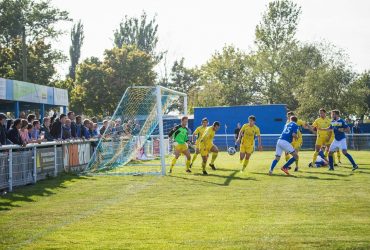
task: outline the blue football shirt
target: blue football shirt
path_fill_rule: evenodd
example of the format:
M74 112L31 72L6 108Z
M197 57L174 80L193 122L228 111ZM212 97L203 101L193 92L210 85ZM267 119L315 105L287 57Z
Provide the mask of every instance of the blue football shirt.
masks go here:
M341 132L337 129L341 128L345 128L344 129L349 127L347 123L342 119L337 119L339 120L332 120L331 123L330 128L333 129L334 134L335 138L335 140L339 141L346 138L345 132Z
M295 122L291 122L286 124L282 133L279 138L280 139L288 141L290 143L292 142L293 138L293 133L297 134L298 132L299 127Z

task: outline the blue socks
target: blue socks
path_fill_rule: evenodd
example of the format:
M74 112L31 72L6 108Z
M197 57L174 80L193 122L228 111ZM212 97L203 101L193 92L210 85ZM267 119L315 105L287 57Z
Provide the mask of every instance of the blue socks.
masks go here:
M354 160L350 154L348 153L345 154L345 155L354 167L355 165L356 167L356 164Z
M333 155L330 155L329 153L329 169L334 169L334 166Z
M283 167L284 168L288 168L295 160L295 158L293 157L291 158L287 161Z
M275 159L274 159L270 168L271 173L277 164L279 162Z

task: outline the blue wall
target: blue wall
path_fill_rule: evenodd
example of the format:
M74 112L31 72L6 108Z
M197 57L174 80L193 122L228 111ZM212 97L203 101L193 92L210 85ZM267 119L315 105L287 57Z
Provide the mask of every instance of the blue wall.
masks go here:
M285 124L286 120L286 111L287 113L286 105L280 104L274 105L261 105L243 106L221 107L214 107L194 108L194 127L201 125L201 120L205 117L207 117L211 125L214 121L220 121L221 127L217 134L225 134L225 123L227 126L227 134L233 134L236 126L239 121L242 125L243 124L248 122L248 116L252 115L256 116L256 124L260 129L262 134L280 134Z

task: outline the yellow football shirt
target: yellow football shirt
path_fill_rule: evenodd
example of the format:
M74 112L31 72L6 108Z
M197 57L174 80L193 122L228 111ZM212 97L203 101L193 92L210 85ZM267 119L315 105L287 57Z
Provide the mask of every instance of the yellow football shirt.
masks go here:
M243 125L240 131L243 133L243 137L241 143L241 144L245 145L249 144L253 144L255 136L261 135L260 134L260 129L255 125L254 125L251 127L248 123Z
M328 135L328 131L322 130L318 130L321 128L328 128L330 126L331 122L332 121L328 118L327 117L323 119L324 118L320 118L322 117L318 118L314 121L313 126L314 127L317 129L317 136L320 137L327 137Z
M207 127L203 134L201 138L201 145L212 145L213 143L213 141L215 134L216 131L213 128L213 126L208 126L210 127Z
M194 132L194 133L197 137L197 141L201 138L207 128L207 127L202 126L198 126Z

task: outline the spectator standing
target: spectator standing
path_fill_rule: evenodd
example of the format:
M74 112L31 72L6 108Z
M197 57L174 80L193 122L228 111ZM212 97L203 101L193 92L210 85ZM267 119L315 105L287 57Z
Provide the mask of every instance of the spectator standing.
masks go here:
M76 137L78 138L82 138L82 133L83 129L82 120L81 116L77 115L79 116L76 116Z
M29 124L33 124L33 122L36 118L36 116L34 114L30 114L27 116L27 120Z
M20 130L22 121L21 119L16 119L13 124L13 125L9 131L8 130L7 138L14 144L21 145L25 145L22 141L19 130Z
M40 133L41 125L39 120L34 120L32 126L33 124L33 129L31 133L31 136L32 140L38 140L40 137Z
M99 132L100 132L100 135L103 135L106 130L107 130L108 126L108 121L106 120L103 121L103 126L101 128Z
M100 137L100 134L98 130L98 124L97 123L93 123L93 137L96 138Z
M77 137L76 130L76 125L77 127L75 120L75 113L72 111L69 111L67 114L69 120L70 118L71 123L70 128L71 126L71 137L75 138Z
M6 126L6 124L5 124L7 120L6 120L7 118L5 114L1 113L0 114L0 146L2 145L6 145L7 143Z
M9 131L12 126L14 122L12 119L8 119L6 125L6 132Z
M71 120L67 118L65 121L65 124L62 125L62 139L64 140L71 139L72 135L71 134Z
M82 138L86 139L90 139L91 135L90 134L90 121L87 119L85 119L83 123L82 132Z
M241 125L238 121L237 126L234 131L234 138L235 146L235 150L238 150L238 145L237 141L241 127Z
M48 141L53 141L54 139L50 132L50 123L51 119L48 117L44 117L43 120L43 124L40 130L43 134L44 132L44 139L46 139Z
M20 137L23 144L28 144L30 141L29 133L28 128L28 121L24 119L21 120L21 125L19 133L20 133Z
M53 138L57 139L61 139L62 137L62 132L63 132L62 128L65 123L66 117L66 115L65 114L61 114L58 120L57 118L54 123L52 125L51 130L50 132L53 137Z

